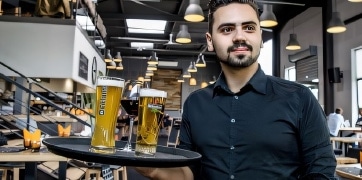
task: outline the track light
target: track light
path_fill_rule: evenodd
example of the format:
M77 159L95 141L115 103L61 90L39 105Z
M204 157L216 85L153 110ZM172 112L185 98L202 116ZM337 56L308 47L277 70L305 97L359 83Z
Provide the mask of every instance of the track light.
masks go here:
M272 5L264 4L263 7L263 11L261 15L260 16L260 26L263 27L272 27L277 25L278 24L275 14L274 14L272 9Z
M188 31L188 26L186 25L180 25L180 30L177 35L176 38L176 42L181 43L191 43L191 36L189 32Z
M190 3L185 12L185 14L184 18L186 21L195 22L200 22L204 20L205 19L204 16L202 8L200 6L200 1L198 0L190 0Z

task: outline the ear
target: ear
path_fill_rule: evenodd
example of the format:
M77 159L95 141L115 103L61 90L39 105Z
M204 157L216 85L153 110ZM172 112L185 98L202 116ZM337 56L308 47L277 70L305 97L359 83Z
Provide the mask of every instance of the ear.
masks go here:
M261 40L261 43L260 48L263 48L263 40ZM260 30L261 34L261 39L262 37L263 29L262 31L262 29Z
M213 45L212 38L210 33L206 33L205 36L207 41L207 45L208 51L212 52L213 51L214 51Z

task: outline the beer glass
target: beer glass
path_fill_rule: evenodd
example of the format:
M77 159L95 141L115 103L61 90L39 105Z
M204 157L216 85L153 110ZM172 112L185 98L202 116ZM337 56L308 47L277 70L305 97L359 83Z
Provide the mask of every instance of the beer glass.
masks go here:
M117 118L117 114L120 107L120 98L121 98L124 86L124 79L112 77L105 76L101 76L97 78L96 95L96 100L95 123L94 130L92 135L90 151L98 153L115 153L115 131Z
M167 92L159 90L146 88L142 88L140 91L139 103L138 118L137 136L136 140L135 155L143 157L154 157L156 150L157 143L158 139L158 136L164 113L165 104L167 96Z

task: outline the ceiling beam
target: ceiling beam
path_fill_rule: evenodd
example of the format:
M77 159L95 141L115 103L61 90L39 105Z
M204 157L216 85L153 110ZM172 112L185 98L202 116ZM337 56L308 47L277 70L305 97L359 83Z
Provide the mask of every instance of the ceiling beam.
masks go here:
M201 53L205 55L215 55L215 53L214 52L202 52L204 50L203 49L201 50L196 51L184 50L186 51L180 50L162 49L145 49L141 51L146 51L149 55L151 51L153 51L157 52L158 55L166 55L183 56L187 56L198 55ZM112 48L115 49L127 51L132 51L132 54L136 54L134 53L138 51L136 50L139 48L125 47L116 46ZM139 50L138 53L140 53Z
M183 15L154 15L136 14L131 14L113 13L100 13L102 17L103 20L116 20L133 19L137 19L156 20L163 20L171 22L185 22ZM208 22L206 17L205 20L202 22Z

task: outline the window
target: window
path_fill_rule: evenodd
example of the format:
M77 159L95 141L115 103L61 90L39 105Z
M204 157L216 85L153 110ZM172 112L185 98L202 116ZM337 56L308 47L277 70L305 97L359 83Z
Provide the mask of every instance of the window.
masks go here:
M283 77L287 80L292 81L296 81L296 71L295 66L293 66L291 67L285 68L285 77Z
M355 51L356 63L356 70L357 86L357 104L359 108L362 108L362 49L359 49Z

